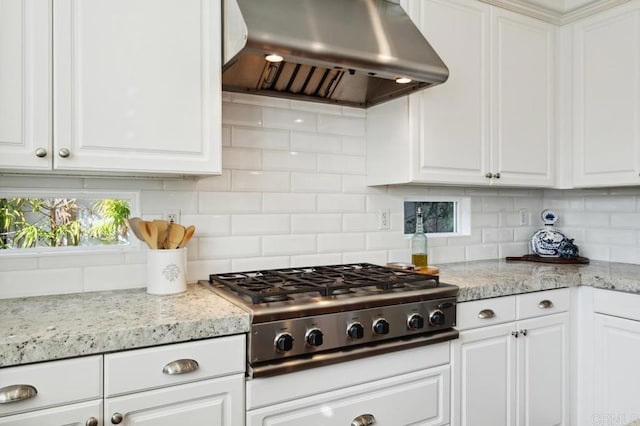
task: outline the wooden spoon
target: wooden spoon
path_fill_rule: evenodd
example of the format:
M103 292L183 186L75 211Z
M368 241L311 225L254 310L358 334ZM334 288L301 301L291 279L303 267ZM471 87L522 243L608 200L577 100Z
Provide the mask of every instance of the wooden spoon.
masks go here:
M186 246L186 245L193 235L195 231L195 226L191 225L186 228L184 237L180 243L177 248L182 248Z
M144 241L144 237L142 235L140 231L140 223L142 219L138 217L132 217L127 219L128 225L131 230L135 236L137 238L142 241Z
M157 248L162 249L168 248L166 244L168 238L169 222L165 220L153 220L152 224L157 230Z
M157 234L157 229L152 222L144 221L140 221L140 230L141 234L151 249L158 249Z
M184 226L175 223L170 225L166 248L171 249L176 249L182 241L184 237L186 231Z

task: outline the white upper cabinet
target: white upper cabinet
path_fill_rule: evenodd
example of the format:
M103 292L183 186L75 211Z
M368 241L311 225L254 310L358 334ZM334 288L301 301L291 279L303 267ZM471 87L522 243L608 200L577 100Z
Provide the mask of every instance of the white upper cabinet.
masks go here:
M52 5L51 0L0 0L0 168L12 168L44 170L51 170L51 122L52 118L51 105L51 23Z
M577 187L628 185L640 185L640 2L633 1L574 24L574 92L574 117L573 136L574 140L573 185Z
M443 84L368 110L368 183L372 185L399 183L429 183L549 187L553 185L554 113L553 87L554 83L555 29L553 25L479 2L459 0L406 0L405 8L449 68L450 78Z
M26 171L36 161L45 168L64 171L133 173L210 174L220 173L221 121L221 38L220 3L214 0L55 0L51 14L51 2L23 0L0 0L13 6L8 17L1 15L0 43L10 43L9 49L0 49L0 69L9 68L9 83L0 80L1 97L0 132L0 168ZM31 27L25 17L21 28L5 28L4 20L13 20L31 9L42 25ZM35 112L30 107L35 92L40 95L48 109L53 98L53 110L31 117ZM38 147L51 138L45 159L33 158ZM19 141L24 156L8 158L3 154L16 145ZM40 31L48 35L41 48L31 47L30 38L42 37ZM28 130L19 132L20 117L3 114L7 107L13 115L23 113L22 126ZM29 90L33 77L41 73L36 87L40 92ZM32 128L45 134L35 142ZM21 92L11 85L21 81L24 87ZM22 53L27 60L13 62Z

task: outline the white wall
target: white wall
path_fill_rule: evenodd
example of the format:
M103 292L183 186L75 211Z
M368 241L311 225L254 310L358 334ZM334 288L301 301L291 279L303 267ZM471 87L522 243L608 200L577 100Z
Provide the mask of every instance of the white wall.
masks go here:
M528 240L538 227L538 216L543 204L543 192L538 190L463 189L452 187L367 187L365 183L365 129L364 110L226 93L223 109L223 175L199 180L0 176L2 187L74 189L140 190L141 216L148 219L160 218L165 209L180 208L182 224L195 224L198 230L189 245L188 280L207 279L209 273L279 267L356 262L410 261L409 243L402 234L402 208L404 196L432 195L471 196L472 234L466 237L430 239L430 264L439 265L449 262L498 258L528 253ZM53 256L0 256L0 297L9 297L141 287L145 285L145 253L143 249L126 253ZM378 211L382 208L391 210L391 230L378 231ZM519 226L518 211L525 207L533 216L533 226Z

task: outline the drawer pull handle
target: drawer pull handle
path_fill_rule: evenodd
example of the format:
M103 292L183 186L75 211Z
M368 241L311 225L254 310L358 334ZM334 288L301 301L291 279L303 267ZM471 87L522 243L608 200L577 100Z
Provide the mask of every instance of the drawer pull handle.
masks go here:
M363 414L353 419L351 423L351 426L368 426L373 425L377 422L376 421L374 416L370 414Z
M538 305L539 308L542 309L546 309L551 308L554 306L552 301L548 300L542 300Z
M85 426L97 426L99 425L99 421L95 417L91 417L86 421Z
M19 384L17 385L12 385L0 388L0 404L4 404L26 400L35 397L37 394L37 389L30 385Z
M173 375L184 374L192 372L198 370L199 366L198 362L192 359L181 359L169 363L162 369L163 373L169 375Z
M521 329L519 333L524 336L527 336L527 330L525 329Z
M483 319L488 319L493 318L496 316L494 311L490 309L483 309L485 310L481 310L478 315L478 318Z

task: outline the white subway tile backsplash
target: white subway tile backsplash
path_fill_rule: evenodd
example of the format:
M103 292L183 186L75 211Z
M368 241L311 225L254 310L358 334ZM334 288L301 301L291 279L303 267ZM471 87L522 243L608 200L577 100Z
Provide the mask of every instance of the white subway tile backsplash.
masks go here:
M231 232L231 216L227 214L222 215L210 214L189 214L181 216L181 222L186 226L193 225L196 229L193 237L206 236L229 235Z
M304 255L297 255L291 256L291 265L289 266L296 267L314 266L327 265L334 265L343 263L342 258L342 253L314 253L316 254Z
M320 133L336 134L346 136L352 136L365 137L366 133L365 124L366 123L365 119L353 117L338 116L323 114L319 114L317 118L317 131Z
M75 268L45 269L32 269L17 271L3 271L0 275L0 298L10 298L36 296L55 294L64 294L82 292L84 284L82 268L79 267Z
M373 251L351 252L345 252L342 257L342 262L345 263L371 263L371 264L384 266L388 261L388 255L386 250L382 250L380 251Z
M343 177L337 174L304 173L294 173L291 174L291 188L292 192L319 193L323 192L334 193L340 193L342 182Z
M263 159L263 170L277 170L300 171L315 171L317 167L317 158L315 154L295 151L263 151L262 157Z
M315 212L317 204L317 194L303 194L281 193L265 193L263 196L264 212L271 212L294 213L311 212Z
M365 158L360 156L325 154L318 154L318 171L320 172L348 174L359 175L364 175L366 171L366 167Z
M199 245L198 249L200 254L200 259L231 259L241 257L256 257L261 255L261 237L257 236L222 236L220 237L205 237L199 238Z
M298 110L294 110L270 108L263 108L263 126L268 128L283 129L307 131L316 131L316 114Z
M293 214L291 217L291 233L334 233L342 231L342 215L338 214Z
M291 150L295 151L323 153L340 153L342 150L342 140L340 136L322 134L299 132L295 131L291 133Z
M585 209L588 211L619 212L623 211L630 212L635 211L635 202L632 196L600 196L596 197L585 197Z
M290 172L264 171L232 170L232 191L239 191L274 192L288 191L290 188Z
M303 235L293 235L266 236L262 237L262 250L264 255L272 256L275 255L296 255L316 252L316 235L309 234Z
M231 227L233 235L256 235L279 234L286 234L290 232L290 216L285 214L237 214L232 216Z
M318 202L318 212L364 212L365 206L365 199L364 195L330 194L317 194Z
M258 127L262 126L262 108L253 105L229 103L225 103L222 112L222 123L228 125L241 125Z
M144 264L135 264L133 265L103 266L99 267L93 266L84 269L84 291L88 292L93 291L101 291L117 289L138 288L147 286L146 268Z
M198 212L201 214L213 214L243 212L253 212L260 211L262 207L262 193L247 193L225 192L198 192L198 198L199 208Z
M226 169L232 169L253 170L262 168L262 151L256 149L226 148L222 148L222 163Z
M389 261L409 262L411 258L409 240L403 236L403 201L405 197L438 196L471 198L471 234L466 236L429 238L430 264L438 266L446 263L518 256L528 253L531 236L541 227L540 212L545 208L556 208L560 217L557 226L579 246L581 255L596 260L610 260L640 264L640 188L601 188L594 190L546 190L490 187L480 188L417 186L367 186L365 172L366 110L241 94L223 93L223 170L220 176L163 179L44 176L1 176L3 188L49 189L54 191L80 189L121 190L139 192L140 216L149 219L160 218L167 209L180 209L183 224L196 226L196 234L188 246L188 281L206 279L210 273L353 262L385 263ZM0 297L10 297L143 286L147 250L142 248L109 253L72 256L0 256ZM391 210L391 230L379 230L380 209ZM526 209L531 224L519 226L519 209Z
M290 137L289 132L276 130L262 129L256 129L233 127L231 135L231 143L233 147L264 149L272 149L289 150L290 146ZM223 162L223 167L227 167L226 166Z
M318 234L318 252L337 252L360 251L365 250L366 246L365 233L339 233L335 234Z
M289 256L262 256L260 257L232 259L231 264L231 272L242 272L280 268L286 268L290 266Z

